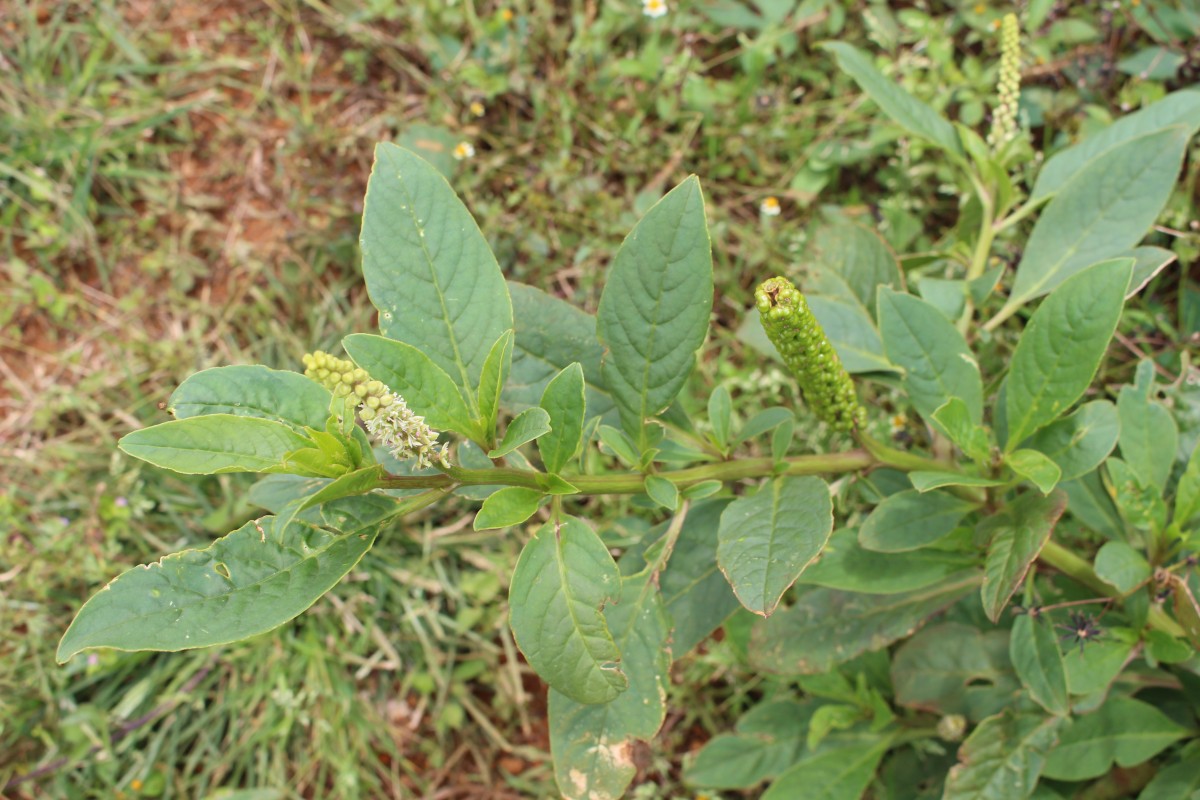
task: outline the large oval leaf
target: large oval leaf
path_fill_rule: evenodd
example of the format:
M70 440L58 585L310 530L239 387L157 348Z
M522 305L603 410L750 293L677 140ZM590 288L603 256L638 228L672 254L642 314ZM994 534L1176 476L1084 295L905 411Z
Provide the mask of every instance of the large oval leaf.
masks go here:
M189 376L172 394L166 408L178 419L213 414L229 414L267 419L284 423L301 431L305 427L323 429L329 413L331 394L323 386L299 373L272 369L258 365L236 365L207 369Z
M1189 732L1150 704L1127 697L1112 697L1095 712L1079 716L1063 729L1058 744L1049 755L1044 770L1045 776L1059 780L1077 781L1100 777L1109 772L1115 762L1119 767L1130 767L1146 761Z
M602 612L606 604L615 602L620 592L620 573L608 549L586 522L569 516L559 525L550 522L540 528L523 550L513 574L510 592L510 621L516 641L532 667L553 688L579 703L591 704L608 702L627 688L628 680L617 666L620 656Z
M1121 313L1133 263L1128 258L1099 263L1066 282L1040 305L1030 320L1013 353L1005 393L1007 431L1006 452L1012 452L1026 438L1067 411L1089 386L1104 356Z
M128 651L145 650L174 651L234 642L271 630L305 611L355 566L374 541L379 530L373 523L344 534L294 522L283 537L274 536L273 516L249 522L206 548L179 552L152 564L135 567L113 580L85 604L61 640L56 658L61 662L84 649L103 646Z
M233 472L261 472L281 469L287 453L303 448L312 447L313 443L285 424L267 419L226 414L211 414L167 422L132 432L118 441L118 447L130 455L161 467L185 474L213 474Z
M718 534L717 561L740 601L749 611L768 617L775 609L783 594L818 555L828 539L833 527L833 508L828 486L819 477L778 477L768 483L755 495L737 499L723 511Z
M986 614L993 622L997 622L1004 608L1048 540L1067 503L1067 496L1061 489L1047 496L1031 492L1022 495L1008 505L999 515L988 518L980 527L992 536L985 565L985 580L982 589L983 606Z
M636 772L633 748L634 740L648 740L655 736L665 719L668 673L671 661L670 622L649 569L622 580L619 602L604 609L608 624L622 656L622 665L630 681L629 688L608 703L584 705L574 701L552 688L549 692L549 732L556 779L563 796L569 800L615 800L622 796Z
M933 419L933 413L952 398L960 398L965 405L972 423L979 424L982 418L982 382L977 364L962 335L944 315L930 304L911 295L892 291L886 287L879 287L878 310L880 330L888 360L905 370L904 387L915 408L927 422L938 425Z
M643 420L666 409L693 370L695 352L705 340L712 306L713 288L711 249L699 180L692 176L675 188L649 210L623 243L612 264L598 310L598 336L608 351L603 364L603 376L616 402L626 431L644 446Z
M606 422L615 423L614 403L601 374L603 349L596 336L596 318L570 304L539 289L515 282L508 282L514 308L516 331L510 374L502 398L506 406L516 412L537 405L550 380L573 362L580 362L586 379L586 406L589 415L604 417Z
M933 543L950 534L964 517L974 509L977 505L946 492L932 491L905 490L887 497L872 511L859 530L858 539L863 548L879 552L896 553L915 550Z
M1061 716L1068 714L1070 710L1067 681L1058 636L1048 620L1043 621L1030 614L1023 614L1013 624L1010 641L1010 657L1017 674L1031 697L1050 713Z
M1041 214L1029 238L1017 270L1011 295L1000 315L1007 317L1015 308L1050 291L1094 263L1114 257L1142 240L1166 203L1175 184L1192 130L1187 126L1175 126L1128 140L1095 158L1061 188Z
M818 674L866 652L880 648L910 634L934 614L943 610L979 586L981 575L973 570L958 574L940 583L909 593L890 595L871 595L836 591L821 588L802 590L796 604L756 624L751 635L750 657L754 667L778 674Z
M491 346L503 332L513 327L512 305L501 270L473 218L437 169L415 154L389 143L380 143L375 150L375 161L367 187L360 240L364 277L371 300L379 311L381 333L422 350L463 389L474 390Z
M1060 481L1069 481L1087 474L1100 465L1116 446L1121 428L1116 408L1110 401L1098 400L1083 405L1074 413L1043 428L1028 441L1027 446L1044 454L1057 464L1061 471Z

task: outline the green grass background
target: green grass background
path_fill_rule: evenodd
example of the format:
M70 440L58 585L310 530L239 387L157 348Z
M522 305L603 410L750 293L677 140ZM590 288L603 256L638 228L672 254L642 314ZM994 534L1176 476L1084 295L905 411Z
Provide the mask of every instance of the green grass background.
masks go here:
M392 530L337 589L294 623L248 643L189 654L84 654L59 667L52 652L74 612L91 593L127 567L208 542L256 515L248 476L180 477L131 460L114 448L121 434L166 418L160 406L185 376L205 367L253 362L297 370L300 355L375 325L357 265L357 225L374 142L390 139L417 149L444 169L488 236L506 273L594 311L608 259L643 210L688 173L700 174L706 191L717 272L716 328L691 389L700 402L718 381L765 403L795 398L778 371L747 354L731 335L757 281L801 266L812 223L843 215L877 228L898 252L922 253L956 217L959 199L945 166L872 117L872 107L813 45L838 36L871 51L911 90L963 122L984 129L997 66L994 27L1004 3L670 2L667 16L651 21L633 0L496 1L285 0L32 2L0 9L0 796L86 798L546 797L554 793L547 751L544 689L521 662L506 626L505 591L524 533L474 534L467 509L439 506ZM1180 76L1118 66L1122 58L1162 45L1134 2L1105 15L1092 6L1045 17L1026 51L1025 101L1036 149L1050 151L1177 86ZM640 760L638 798L692 796L677 783L681 759L738 716L760 687L731 644L716 641L678 666L666 729ZM1130 348L1182 349L1196 329L1196 291L1175 275L1122 328ZM595 521L611 544L635 541L651 524L644 513L623 502L596 506ZM1165 223L1186 229L1194 174L1182 186ZM784 213L771 219L758 211L765 197L778 196ZM1195 237L1182 236L1175 248L1194 259ZM473 158L452 158L461 142L473 145Z

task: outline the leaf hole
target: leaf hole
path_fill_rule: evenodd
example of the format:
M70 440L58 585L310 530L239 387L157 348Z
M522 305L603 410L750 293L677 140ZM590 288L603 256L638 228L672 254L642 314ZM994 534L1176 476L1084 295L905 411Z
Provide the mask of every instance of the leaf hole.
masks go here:
M977 676L970 679L965 683L966 687L978 687L989 688L994 686L995 684L991 678Z
M222 562L217 562L213 567L214 571L227 580L230 580L231 576L230 571L226 564Z

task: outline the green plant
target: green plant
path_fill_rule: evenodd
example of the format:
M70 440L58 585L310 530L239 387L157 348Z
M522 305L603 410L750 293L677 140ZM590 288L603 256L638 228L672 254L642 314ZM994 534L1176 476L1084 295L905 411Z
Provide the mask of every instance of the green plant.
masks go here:
M279 488L278 512L247 523L207 548L181 552L120 576L84 606L59 645L60 661L90 647L171 651L228 643L273 629L309 608L407 515L455 495L481 500L475 530L512 529L540 516L511 577L509 623L526 660L549 685L550 738L558 784L567 797L619 797L636 774L633 747L663 725L670 666L723 625L752 668L775 677L765 699L691 761L684 777L697 788L747 788L771 779L765 797L828 796L910 797L914 784L951 798L1048 796L1153 758L1194 735L1200 619L1194 559L1200 498L1200 450L1179 470L1176 423L1156 397L1153 363L1144 360L1113 402L1090 396L1126 301L1173 260L1169 251L1138 244L1166 203L1200 115L1200 91L1179 91L1049 159L1026 192L1012 176L1029 147L1012 113L998 114L990 139L950 122L884 77L861 50L839 42L826 48L894 123L957 171L965 191L960 221L932 253L901 266L874 233L843 223L824 232L825 251L856 254L813 265L807 309L771 316L772 299L796 291L782 278L764 282L765 331L798 375L810 407L743 414L723 386L709 393L706 414L694 412L684 388L708 333L714 287L708 227L698 179L687 178L648 210L613 258L595 318L533 287L507 282L473 219L434 166L391 144L378 146L362 222L363 271L383 335L352 334L342 341L352 364L318 352L305 361L311 377L249 365L206 369L183 382L167 404L176 419L123 437L124 452L180 473L284 472L304 479ZM878 440L881 420L862 414L847 372L871 377L859 388L881 400L897 389L928 429L927 445L904 450ZM583 516L605 495L630 495L661 523L616 558ZM1191 742L1142 775L1143 798L1184 796L1196 788L1198 746ZM795 425L829 422L828 453L794 454ZM1023 255L1011 277L992 254L998 243L1020 243ZM1014 59L1006 57L999 84L1011 112ZM945 744L962 740L956 765Z

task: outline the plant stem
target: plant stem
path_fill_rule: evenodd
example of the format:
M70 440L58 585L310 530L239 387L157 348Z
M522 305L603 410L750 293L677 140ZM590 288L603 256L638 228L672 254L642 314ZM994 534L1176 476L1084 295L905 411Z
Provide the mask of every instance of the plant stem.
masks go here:
M994 202L987 188L972 170L970 174L971 181L980 200L982 211L979 234L966 277L967 283L982 276L985 270L996 232L994 228ZM974 303L971 296L969 284L964 290L964 308L957 325L959 331L965 335L974 315Z
M443 474L423 476L388 476L380 484L380 488L399 489L446 489L461 485L497 485L539 489L547 488L548 475L542 472L503 467L491 469L470 469L450 466ZM708 480L731 481L776 475L776 461L769 457L737 459L658 473L682 488ZM783 475L807 475L850 472L880 465L881 461L866 451L854 450L849 452L820 455L795 456L784 460ZM611 475L561 475L562 479L574 485L581 494L629 494L643 492L645 476L640 473L624 473ZM930 463L913 455L924 468Z

